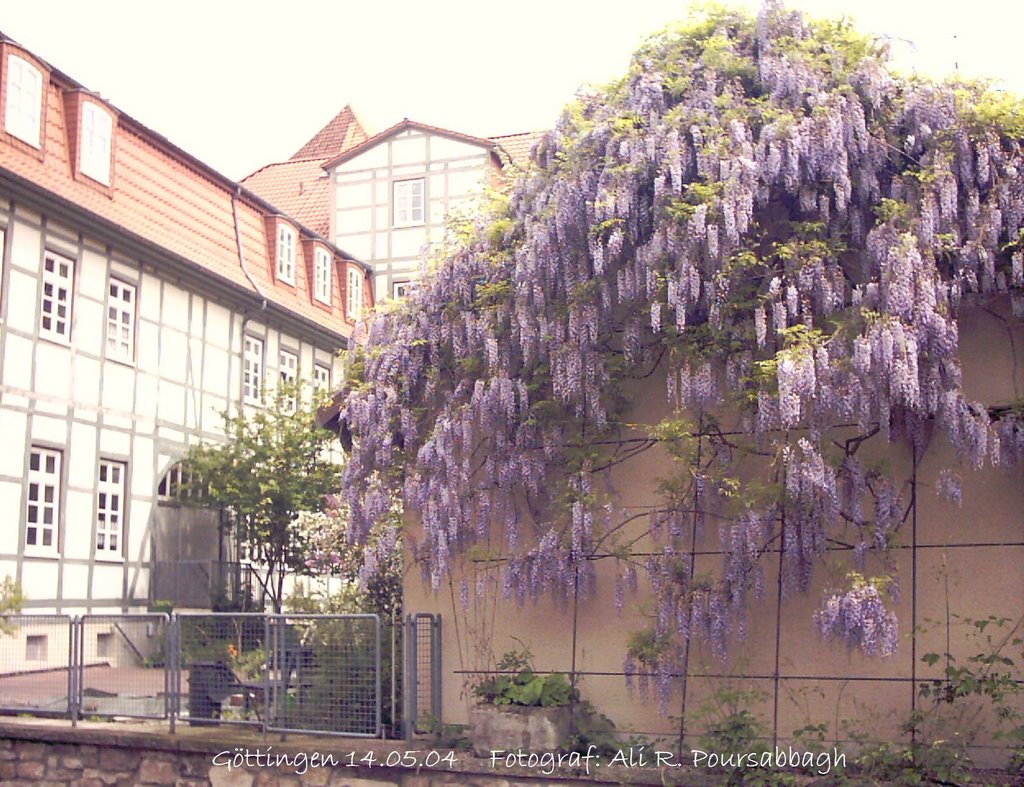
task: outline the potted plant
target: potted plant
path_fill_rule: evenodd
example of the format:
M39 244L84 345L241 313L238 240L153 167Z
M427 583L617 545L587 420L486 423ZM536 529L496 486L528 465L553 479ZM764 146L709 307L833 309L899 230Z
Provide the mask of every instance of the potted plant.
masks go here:
M559 673L539 674L533 668L529 650L506 652L497 665L497 673L479 681L471 690L478 702L470 711L470 737L477 756L488 756L495 750L553 751L565 748L574 733L573 705L578 699L578 693L570 684L565 675Z

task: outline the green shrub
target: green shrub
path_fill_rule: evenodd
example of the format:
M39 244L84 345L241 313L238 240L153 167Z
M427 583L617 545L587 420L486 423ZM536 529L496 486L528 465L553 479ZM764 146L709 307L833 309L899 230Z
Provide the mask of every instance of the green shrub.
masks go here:
M481 702L498 706L508 705L532 707L551 707L568 705L578 700L578 694L562 673L555 673L544 675L537 674L532 665L532 654L526 649L519 651L513 650L505 653L497 664L498 674L484 679L473 688L473 693Z

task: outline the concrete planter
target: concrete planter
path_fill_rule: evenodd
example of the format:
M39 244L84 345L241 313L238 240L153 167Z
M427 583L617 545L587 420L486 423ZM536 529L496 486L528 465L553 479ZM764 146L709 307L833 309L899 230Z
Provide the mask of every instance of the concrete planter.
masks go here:
M541 707L478 705L469 711L470 736L476 755L489 758L492 751L502 750L507 751L547 752L563 749L573 731L573 718L571 706Z

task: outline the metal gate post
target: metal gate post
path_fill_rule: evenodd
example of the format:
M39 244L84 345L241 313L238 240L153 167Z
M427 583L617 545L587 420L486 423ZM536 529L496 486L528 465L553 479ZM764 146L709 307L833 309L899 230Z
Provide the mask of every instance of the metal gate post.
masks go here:
M381 659L382 652L381 647L381 621L379 616L374 615L374 623L376 631L375 654L375 706L376 714L375 725L376 735L383 737L382 710L382 685L383 677L381 667L382 662Z
M391 731L394 736L396 729L395 724L400 712L397 706L397 696L398 682L397 673L399 654L398 650L399 634L401 617L396 615L393 609L389 627L390 633L390 707Z
M177 715L180 709L181 652L180 643L180 622L176 615L171 615L166 624L165 649L165 711L168 717L170 734L175 734Z
M405 678L403 689L403 704L404 708L403 729L404 737L407 744L412 742L416 722L417 710L417 698L418 684L416 671L417 657L417 642L414 618L411 614L407 616L405 629L406 645L405 650L406 662L404 666Z
M431 708L436 720L437 728L441 730L442 720L442 711L441 692L442 688L441 637L441 614L439 613L431 618Z
M79 629L79 616L71 616L69 620L68 684L68 703L72 726L77 727L80 708L79 694L80 678L79 671L82 667L83 660L79 655L79 644L81 637Z
M270 715L273 701L270 696L270 667L273 662L273 645L270 641L270 615L263 615L263 740L266 741L267 728L270 724Z

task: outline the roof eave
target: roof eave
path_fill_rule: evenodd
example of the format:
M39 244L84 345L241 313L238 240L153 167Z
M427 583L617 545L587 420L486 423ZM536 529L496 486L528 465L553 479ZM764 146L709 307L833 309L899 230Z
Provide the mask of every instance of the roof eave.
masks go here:
M145 261L154 271L158 269L165 274L169 273L183 283L199 291L206 291L238 304L243 308L265 308L285 325L297 329L301 336L315 337L342 348L348 347L349 338L343 334L296 312L279 303L265 299L261 294L227 278L110 220L96 214L67 199L44 188L8 169L0 167L0 189L4 189L33 208L73 225L89 225L89 234L129 255Z
M493 154L497 144L489 139L465 134L411 120L407 118L329 160L322 165L323 170L328 171L374 147L390 137L407 129L412 128L470 144L474 144L487 149Z

